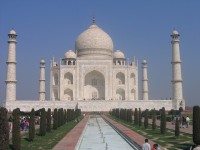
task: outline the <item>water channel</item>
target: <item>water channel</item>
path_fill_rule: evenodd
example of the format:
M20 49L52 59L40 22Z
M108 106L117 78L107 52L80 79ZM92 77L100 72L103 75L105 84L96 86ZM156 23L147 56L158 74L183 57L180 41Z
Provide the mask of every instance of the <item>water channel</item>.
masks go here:
M126 141L124 137L122 135L120 136L118 132L105 121L104 120L100 115L92 115L87 123L87 124L81 136L77 145L76 146L76 150L129 150L138 149L138 148L128 142L128 140Z

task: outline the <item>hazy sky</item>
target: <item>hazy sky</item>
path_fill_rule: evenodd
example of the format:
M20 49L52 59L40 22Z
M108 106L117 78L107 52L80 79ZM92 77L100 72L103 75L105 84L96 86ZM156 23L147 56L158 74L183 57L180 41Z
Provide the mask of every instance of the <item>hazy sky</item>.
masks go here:
M38 99L39 81L39 60L43 58L46 62L46 84L47 98L49 98L50 59L54 56L57 61L64 56L65 52L70 49L74 50L75 41L79 34L89 26L92 22L92 17L96 16L96 24L110 35L114 44L114 50L122 50L131 61L135 56L139 62L139 80L140 98L141 96L141 63L144 58L148 61L149 95L149 99L166 99L171 97L171 46L171 39L170 35L174 27L180 34L180 49L182 62L183 88L183 93L187 106L200 105L200 97L199 93L200 79L200 64L199 60L200 54L200 1L190 0L168 0L164 1L158 0L140 0L142 1L131 0L42 0L26 1L28 0L10 1L2 0L0 6L0 101L5 100L5 89L6 71L7 51L8 47L7 42L8 38L7 34L13 27L18 34L17 41L17 99L35 100Z

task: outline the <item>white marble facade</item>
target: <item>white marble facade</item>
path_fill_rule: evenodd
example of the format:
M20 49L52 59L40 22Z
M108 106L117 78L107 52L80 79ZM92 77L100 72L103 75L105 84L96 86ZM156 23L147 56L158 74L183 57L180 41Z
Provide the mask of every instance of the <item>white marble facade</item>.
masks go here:
M85 100L138 100L138 68L136 60L132 62L128 62L124 54L119 50L113 51L113 44L112 40L108 34L106 33L95 24L92 24L89 28L80 34L76 41L76 51L68 50L60 63L56 62L52 59L51 70L51 101L62 101Z
M173 100L149 100L148 95L148 88L147 65L146 59L142 62L143 66L142 89L143 100L139 100L138 93L138 64L137 60L129 61L129 60L122 51L113 49L113 43L111 37L93 22L93 24L79 35L75 43L75 50L68 50L60 61L55 61L54 58L51 62L50 77L50 100L45 100L45 61L41 59L40 66L40 76L39 100L24 100L26 101L16 100L16 88L10 88L12 86L16 87L16 60L15 56L16 42L16 32L10 31L9 36L8 61L7 63L8 67L6 84L7 86L7 91L6 99L4 104L7 109L11 111L15 108L19 108L24 111L30 111L32 107L36 109L44 108L73 108L77 107L84 111L109 111L113 108L126 108L130 109L141 108L142 110L149 109L160 109L165 106L166 110L177 109L182 106L185 110L185 101L182 97L182 87L181 66L180 58L176 59L173 56L177 56L180 57L179 46L179 35L177 31L173 31L171 36L172 36L172 87L173 91L177 96L172 96ZM178 83L180 88L176 88ZM178 93L181 94L179 97Z

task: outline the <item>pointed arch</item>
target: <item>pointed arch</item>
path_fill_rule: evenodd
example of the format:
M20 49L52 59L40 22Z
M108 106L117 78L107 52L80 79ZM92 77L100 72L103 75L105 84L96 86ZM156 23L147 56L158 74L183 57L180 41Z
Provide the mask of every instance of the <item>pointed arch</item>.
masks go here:
M133 74L132 72L130 76L131 80L133 80L133 84L136 85L136 78L134 72Z
M136 93L135 89L131 89L131 100L136 100Z
M73 74L69 72L68 72L64 74L64 78L68 85L69 84L73 84Z
M116 90L116 94L117 100L125 100L125 90L121 88L120 88Z
M90 72L85 75L84 94L84 98L87 99L105 99L105 80L104 76L101 72L94 70Z
M124 73L120 72L119 71L116 75L117 83L120 84L118 85L125 84L125 77Z
M64 99L69 100L73 100L73 91L72 90L68 88L69 89L65 89L64 92Z

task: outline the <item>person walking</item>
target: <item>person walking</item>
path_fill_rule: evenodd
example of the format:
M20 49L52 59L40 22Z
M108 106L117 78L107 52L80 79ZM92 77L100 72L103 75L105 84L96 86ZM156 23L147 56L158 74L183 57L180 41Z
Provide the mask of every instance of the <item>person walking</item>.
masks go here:
M151 150L151 147L149 143L148 144L148 139L145 139L145 142L142 147L142 150Z
M186 118L186 126L188 129L189 125L190 119L188 115Z

